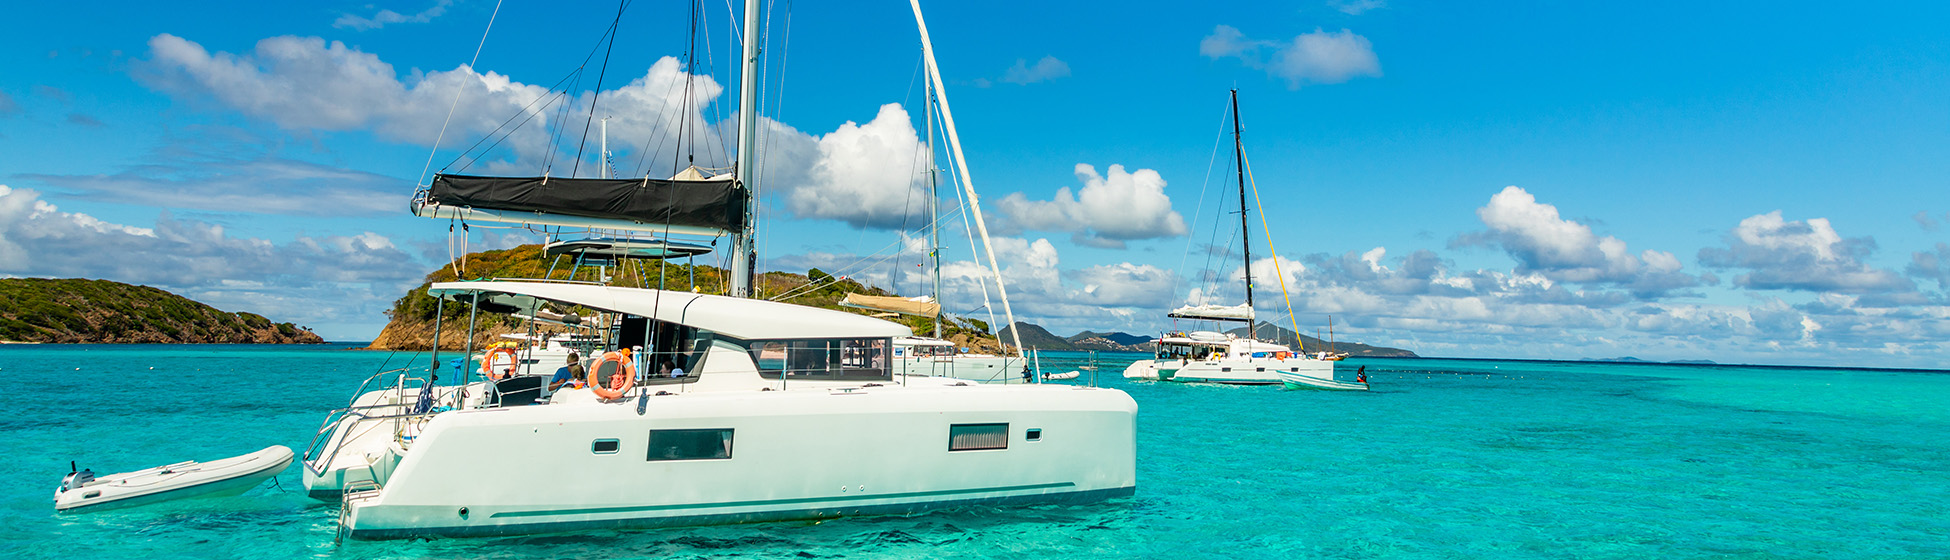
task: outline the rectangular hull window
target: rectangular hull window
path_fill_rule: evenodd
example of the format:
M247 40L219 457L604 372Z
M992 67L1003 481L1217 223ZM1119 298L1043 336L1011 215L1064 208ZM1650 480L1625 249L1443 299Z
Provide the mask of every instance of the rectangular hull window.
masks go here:
M995 423L991 424L951 424L949 450L956 451L1002 449L1007 449L1009 431L1007 423Z
M732 459L733 429L685 429L683 430L651 430L649 437L649 446L646 461Z

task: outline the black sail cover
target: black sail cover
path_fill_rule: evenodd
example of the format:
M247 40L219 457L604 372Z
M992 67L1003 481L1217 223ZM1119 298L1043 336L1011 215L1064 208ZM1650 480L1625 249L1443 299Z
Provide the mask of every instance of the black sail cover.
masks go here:
M631 221L640 223L711 228L732 232L742 230L749 195L745 188L731 180L691 181L648 179L545 178L539 177L490 177L440 174L435 176L429 190L429 201L443 205L486 210L529 212Z

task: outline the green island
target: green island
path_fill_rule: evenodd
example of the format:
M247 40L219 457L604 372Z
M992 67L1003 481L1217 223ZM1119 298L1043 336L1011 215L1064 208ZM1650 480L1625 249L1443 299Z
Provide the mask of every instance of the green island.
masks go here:
M323 343L323 338L307 329L288 322L274 322L263 316L246 312L226 312L158 288L101 280L82 279L0 278L0 341L42 343L247 343L268 344Z

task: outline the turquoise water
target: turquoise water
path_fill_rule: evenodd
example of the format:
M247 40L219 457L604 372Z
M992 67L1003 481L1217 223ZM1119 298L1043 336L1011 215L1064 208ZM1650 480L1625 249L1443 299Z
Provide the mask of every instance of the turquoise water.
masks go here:
M276 444L302 448L325 410L343 404L353 386L390 359L396 366L410 356L324 347L104 346L0 346L0 381L11 387L13 412L0 422L0 455L16 466L0 486L0 558L626 558L673 557L837 558L1113 556L1175 558L1945 558L1950 549L1950 372L1758 368L1455 360L1354 360L1343 367L1366 365L1376 391L1364 394L1124 382L1120 370L1137 355L1105 355L1097 381L1129 391L1141 405L1137 496L1089 506L960 509L923 515L626 532L606 531L508 538L332 543L336 507L303 497L297 466L246 496L79 515L55 515L49 498L71 458L100 472L120 472L181 460L223 458ZM1070 370L1051 352L1045 370Z

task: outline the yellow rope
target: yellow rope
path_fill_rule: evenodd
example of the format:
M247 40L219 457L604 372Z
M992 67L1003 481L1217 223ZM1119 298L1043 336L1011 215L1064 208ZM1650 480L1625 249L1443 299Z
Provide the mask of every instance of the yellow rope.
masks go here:
M1255 204L1261 211L1261 219L1263 232L1268 244L1269 251L1272 255L1276 278L1278 279L1291 325L1301 352L1305 353L1304 341L1300 339L1300 331L1298 331L1297 322L1291 306L1290 296L1284 281L1284 272L1280 267L1276 249L1271 241L1270 228L1266 219L1266 213L1260 199L1256 184L1256 180L1251 172L1250 161L1242 152L1241 158L1244 163L1249 185L1252 189ZM1246 263L1249 268L1252 263Z

